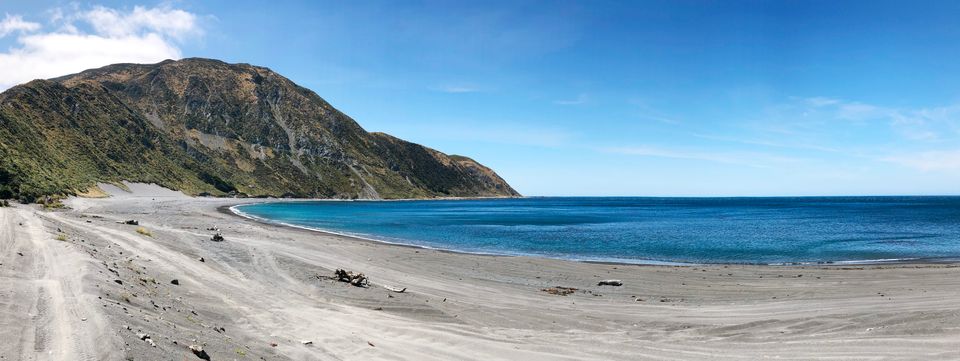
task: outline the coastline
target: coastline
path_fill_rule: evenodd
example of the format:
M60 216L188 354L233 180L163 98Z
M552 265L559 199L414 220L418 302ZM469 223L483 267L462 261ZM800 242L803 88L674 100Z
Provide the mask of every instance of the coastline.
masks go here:
M552 257L545 255L521 253L502 253L461 250L398 242L393 242L381 239L305 226L275 221L256 216L240 211L235 207L248 205L281 202L285 200L259 202L230 204L218 207L217 211L221 213L268 225L285 227L352 239L357 241L370 242L387 245L438 251L456 254L466 254L482 256L503 257L528 257L607 265L620 265L677 266L730 265L763 266L779 267L788 266L838 266L861 265L892 265L899 264L903 265L924 264L960 264L960 257L922 258L874 259L860 260L844 260L813 262L748 263L701 263L644 259L587 259L571 257ZM294 199L298 202L329 201L321 199ZM366 200L365 201L376 202L381 200Z
M213 359L328 360L359 359L581 360L586 359L632 360L717 359L960 359L960 265L928 263L857 265L703 265L673 266L608 264L517 256L487 256L394 245L249 220L223 210L246 200L193 198L136 185L131 192L100 199L71 198L65 202L71 209L52 211L21 205L0 209L0 246L9 250L0 261L0 282L15 293L0 294L0 338L15 340L0 347L0 355L12 359L37 359L51 351L62 359L195 359L188 346L201 346ZM330 279L337 268L366 274L371 284L365 289ZM66 274L45 274L36 270L56 270L66 259L75 263ZM567 296L542 291L557 287L576 288ZM220 228L225 241L211 242L212 228ZM604 279L621 279L621 287L597 285ZM126 220L138 220L139 226L123 224ZM386 288L407 288L402 294ZM70 302L55 302L63 294Z
M611 260L597 260L551 257L533 254L516 254L484 252L450 249L409 243L393 242L375 238L323 229L298 225L282 222L278 222L251 215L235 209L235 206L266 203L270 202L260 202L256 203L244 203L217 207L217 211L224 214L245 219L263 224L320 233L331 236L341 237L360 242L370 242L378 244L427 250L456 254L461 254L494 257L526 257L547 259L576 262L616 265L645 265L668 266L694 266L699 264L691 263L649 260L639 260L635 262ZM306 199L302 201L313 201Z

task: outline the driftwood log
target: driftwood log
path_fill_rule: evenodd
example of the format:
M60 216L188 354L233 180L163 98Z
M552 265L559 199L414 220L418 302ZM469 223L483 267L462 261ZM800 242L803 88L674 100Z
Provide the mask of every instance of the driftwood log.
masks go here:
M393 292L399 293L403 293L408 289L405 287L401 288L384 285L382 286L385 288Z
M623 282L619 280L615 280L611 279L612 280L603 280L599 282L598 281L598 286L622 286Z
M345 269L337 269L335 272L335 276L338 281L342 282L346 282L358 287L367 287L369 284L367 277L361 273L356 273L344 270Z
M556 287L545 288L541 289L541 291L554 295L566 296L574 293L579 289L575 288L558 286Z

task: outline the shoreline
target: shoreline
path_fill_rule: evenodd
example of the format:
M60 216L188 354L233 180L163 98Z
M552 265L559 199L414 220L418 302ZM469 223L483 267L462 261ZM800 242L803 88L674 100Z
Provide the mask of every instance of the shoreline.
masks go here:
M918 258L860 260L850 260L807 262L749 263L698 263L639 259L635 261L618 259L611 260L552 257L544 255L519 253L514 254L460 250L405 243L393 242L375 238L298 225L275 221L251 215L236 209L236 207L255 204L276 203L272 201L241 203L219 206L216 210L221 213L267 225L282 227L320 233L365 242L370 242L387 245L445 252L455 254L462 254L495 257L525 257L606 265L683 267L712 265L729 266L765 266L770 267L807 266L840 266L863 265L891 265L960 264L960 257ZM297 202L324 201L328 200L298 199ZM517 198L529 198L527 197L513 197Z
M545 256L530 254L506 254L487 252L479 252L450 249L405 243L392 242L350 234L274 221L251 215L232 209L237 206L257 203L240 204L221 206L217 208L217 212L266 225L317 233L330 236L339 237L353 241L368 242L381 245L427 250L453 254L473 255L487 257L528 257L533 258L586 263L620 265L655 266L695 266L701 264L660 261L650 260L649 263L643 262L627 262L583 260Z

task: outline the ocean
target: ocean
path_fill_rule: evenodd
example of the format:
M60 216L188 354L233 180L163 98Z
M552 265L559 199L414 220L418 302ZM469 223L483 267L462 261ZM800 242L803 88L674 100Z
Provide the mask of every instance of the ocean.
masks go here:
M402 201L281 201L237 206L232 209L239 214L271 222L388 242L454 251L486 254L535 256L586 261L637 263L728 263L751 264L836 263L879 262L911 260L944 260L960 258L960 197L781 197L759 198L535 197L509 199Z

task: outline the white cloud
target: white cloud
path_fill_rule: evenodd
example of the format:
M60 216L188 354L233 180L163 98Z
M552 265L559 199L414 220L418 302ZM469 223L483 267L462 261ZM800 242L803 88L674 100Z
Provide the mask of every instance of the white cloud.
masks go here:
M39 29L41 25L38 23L24 21L22 17L23 16L6 14L4 19L0 23L0 38L4 37L11 33L18 31L23 32L35 31Z
M139 35L146 33L155 33L171 37L179 40L199 32L196 15L179 9L163 8L152 8L148 9L137 5L131 12L125 13L117 10L104 7L98 7L81 14L81 18L89 22L96 32L105 36L120 38Z
M95 7L89 10L74 8L69 13L62 9L54 9L48 26L57 30L43 31L41 24L24 22L20 16L8 16L2 24L11 23L20 34L17 39L17 45L0 54L0 90L35 79L55 77L115 63L151 63L169 59L178 59L182 56L178 45L188 39L202 36L202 29L196 15L182 10L165 7L147 8L138 6L129 11L124 11L102 7Z

